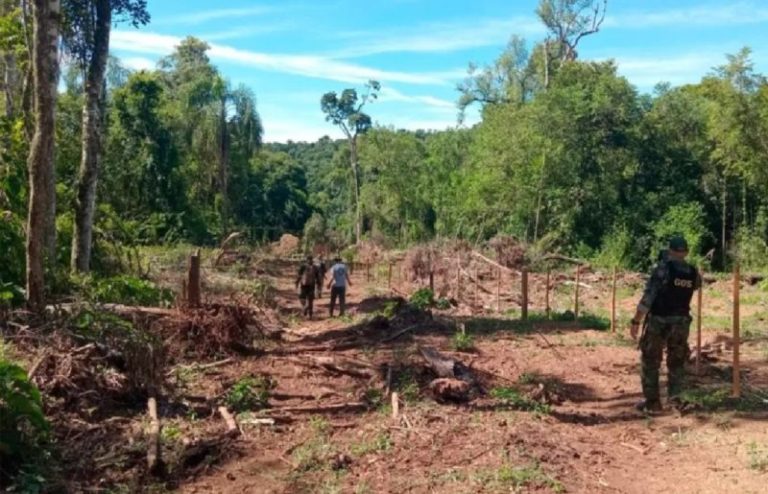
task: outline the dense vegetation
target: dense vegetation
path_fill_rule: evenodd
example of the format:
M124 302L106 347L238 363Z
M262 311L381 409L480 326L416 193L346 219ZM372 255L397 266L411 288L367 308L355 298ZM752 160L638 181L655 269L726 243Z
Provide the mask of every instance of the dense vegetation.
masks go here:
M714 248L714 268L725 268L732 248L738 247L746 263L757 268L766 257L768 229L768 83L753 70L749 48L731 56L698 83L675 88L660 83L652 95L641 94L608 62L579 61L577 57L579 34L602 19L581 13L580 24L564 34L558 27L571 14L551 8L561 3L544 1L537 12L551 35L529 49L524 40L514 36L496 61L486 67L473 67L457 93L458 109L481 104L483 121L476 126L436 132L374 127L362 108L375 114L375 80L359 98L355 88L322 96L328 126L348 124L349 139L262 145L262 127L254 95L247 87L232 88L206 55L207 44L189 37L151 71L129 72L114 57L107 60L104 77L102 137L90 268L111 275L137 267L121 249L135 245L179 242L214 244L233 231L244 231L252 241L268 241L288 232L339 245L354 241L359 213L361 234L384 244L401 246L437 238L464 238L473 242L506 233L541 251L558 251L626 267L644 267L661 241L675 231L687 234L698 257ZM24 284L24 225L29 200L27 162L33 117L25 84L30 68L28 15L7 0L0 23L5 81L0 125L2 129L0 246L10 262L0 264L0 284L17 299ZM55 112L56 248L46 286L56 289L69 267L80 198L84 108L87 104L87 58L71 56L64 70ZM64 2L63 45L74 55L85 53L94 35L75 22L82 15L80 2ZM138 26L149 21L141 3L122 2L122 16ZM576 13L584 2L569 2Z

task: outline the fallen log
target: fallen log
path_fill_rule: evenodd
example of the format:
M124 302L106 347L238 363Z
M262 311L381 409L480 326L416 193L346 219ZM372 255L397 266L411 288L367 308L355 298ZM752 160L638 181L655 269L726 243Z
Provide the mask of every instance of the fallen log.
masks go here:
M147 463L149 472L154 475L158 475L162 470L162 462L160 444L160 438L161 426L157 411L157 401L155 397L149 397L147 405L148 413L150 420L150 425L148 441Z
M233 415L229 412L227 408L223 406L219 406L217 410L222 417L225 421L227 426L227 430L226 434L231 437L239 435L240 431L236 421Z
M465 402L469 400L470 385L466 382L455 378L441 378L433 380L429 385L429 388L432 393L434 398L438 401L442 401Z
M288 360L301 364L308 364L323 368L330 371L349 375L360 378L370 378L374 376L374 372L372 366L366 363L357 361L351 359L339 357L319 356L307 356L300 358L293 358Z
M477 380L469 368L461 362L441 354L435 349L431 347L419 347L419 351L427 363L430 368L434 371L438 378L454 379L466 382L470 389L473 389L482 392Z
M169 376L173 375L173 373L179 370L189 370L193 369L199 371L221 366L228 364L234 361L234 359L230 357L222 360L206 364L195 364L181 365L167 371L166 375Z
M386 343L394 340L398 338L406 333L411 331L420 326L418 325L412 325L398 331L392 335L380 340L379 343Z

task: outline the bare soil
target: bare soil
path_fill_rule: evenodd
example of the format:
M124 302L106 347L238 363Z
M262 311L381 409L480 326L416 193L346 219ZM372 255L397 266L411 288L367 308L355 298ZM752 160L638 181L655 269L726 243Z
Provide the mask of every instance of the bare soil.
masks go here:
M353 272L347 318L327 318L328 294L316 302L316 320L303 320L294 285L295 265L276 262L270 269L254 268L243 278L268 277L275 285L277 314L263 318L283 331L280 339L260 338L255 343L259 351L254 355L198 353L201 364L230 360L203 369L179 358L169 370L168 391L160 399L163 447L168 469L164 478L144 472L146 419L143 400L120 399L90 419L59 403L54 419L73 492L161 492L166 489L187 493L430 493L533 492L612 493L763 493L768 476L768 348L764 320L768 313L765 298L757 287L744 286L743 318L747 339L741 348L743 389L750 403L725 401L713 410L701 405L680 411L668 405L661 414L646 415L633 409L640 398L639 355L632 341L580 322L540 320L526 324L518 322L519 278L506 273L499 284L496 268L466 267L468 276L482 280L479 288L468 282L457 291L450 268L436 283L436 292L460 302L448 310L400 315L398 297L425 285L426 280L411 280L395 265L391 279L386 265ZM723 281L707 286L704 343L712 343L702 376L689 375L692 387L729 389L733 346L728 345L729 282ZM465 404L435 400L428 387L435 376L419 353L426 345L466 365L478 380L478 392ZM268 408L237 415L241 435L226 438L226 424L215 408L234 385L247 376L266 376L276 384L270 392ZM606 315L609 307L609 276L584 272L580 292L582 313ZM619 333L623 333L643 284L640 275L625 275L619 281ZM553 278L552 308L555 313L573 309L572 273ZM544 311L544 274L531 274L531 312ZM472 350L454 350L455 328L463 326L473 339ZM507 401L499 390L517 390L525 403ZM399 393L398 417L394 419L388 389ZM231 273L209 272L207 278L225 284ZM274 424L256 424L262 418L274 418ZM77 443L94 444L93 451Z

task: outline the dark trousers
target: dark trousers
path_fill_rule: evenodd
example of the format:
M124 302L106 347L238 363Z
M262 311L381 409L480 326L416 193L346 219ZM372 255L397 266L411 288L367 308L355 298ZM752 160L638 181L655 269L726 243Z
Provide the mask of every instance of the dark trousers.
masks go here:
M340 314L342 317L345 313L346 303L346 287L332 287L330 297L330 315L333 316L334 310L336 303L337 297L339 301Z
M299 297L303 308L303 314L311 318L313 315L314 295L315 285L301 285Z

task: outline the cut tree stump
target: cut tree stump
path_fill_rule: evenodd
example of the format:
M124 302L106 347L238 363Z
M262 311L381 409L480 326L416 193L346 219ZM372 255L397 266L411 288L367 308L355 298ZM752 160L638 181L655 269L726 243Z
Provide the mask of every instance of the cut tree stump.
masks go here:
M158 475L162 472L163 466L160 450L160 437L161 427L157 409L157 401L155 397L149 397L147 406L150 423L147 458L148 470L153 475Z
M440 353L435 349L431 347L420 347L419 350L422 356L426 361L428 365L435 373L439 378L462 381L467 384L467 393L473 389L482 392L477 380L469 368L461 362L446 356Z
M236 421L233 415L229 412L227 408L223 406L219 406L218 411L227 424L227 436L234 437L239 435L240 431Z

